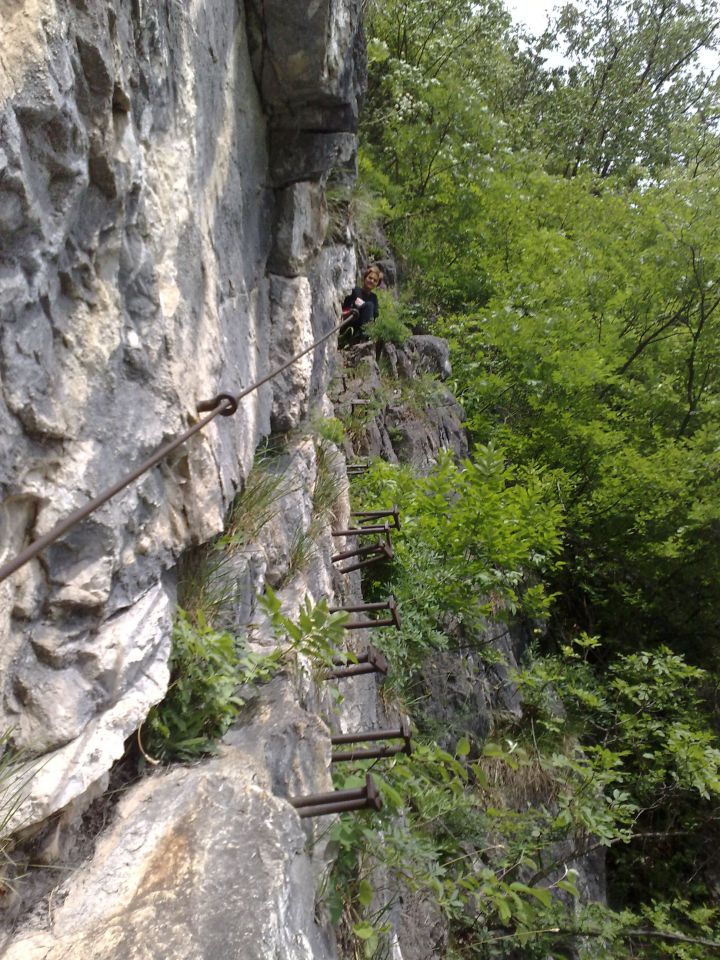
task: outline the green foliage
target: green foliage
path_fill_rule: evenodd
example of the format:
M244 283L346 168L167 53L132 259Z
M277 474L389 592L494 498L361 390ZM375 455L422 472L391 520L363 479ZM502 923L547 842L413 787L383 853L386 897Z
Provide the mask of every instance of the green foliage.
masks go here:
M345 612L330 614L325 599L314 606L307 596L301 607L297 623L283 613L279 599L269 587L258 602L268 617L280 645L270 653L259 653L249 650L245 641L226 632L214 631L201 617L193 622L181 610L173 628L170 685L163 701L152 709L144 728L144 741L149 754L160 759L188 761L214 752L215 745L238 715L245 703L244 689L271 679L282 666L290 653L303 655L319 665L328 666L344 638Z
M365 327L365 331L371 340L381 343L403 344L411 334L411 330L402 320L403 311L401 306L394 296L387 291L379 290L377 292L380 308L380 315Z
M345 489L345 482L337 466L336 453L324 443L316 445L316 475L312 495L313 517L326 523L333 522L336 518L339 500Z
M189 550L182 556L178 569L178 601L191 622L213 625L223 612L234 599L236 588L230 569L229 562L231 554L217 539Z
M677 815L710 824L715 806L705 800L718 797L720 761L715 739L703 725L698 689L705 676L672 654L618 659L604 679L595 678L585 658L596 644L585 636L560 659L535 661L519 678L534 727L500 731L479 750L469 737L459 738L454 755L420 740L412 757L399 756L382 769L383 815L343 818L331 830L340 851L326 894L334 921L344 917L346 928L380 943L392 901L382 898L390 874L402 890L421 891L446 916L459 957L508 957L532 943L538 957L574 947L583 957L596 958L601 937L605 957L625 960L628 940L643 945L643 957L703 958L706 945L720 938L720 914L704 904L704 886L695 879L697 861L677 856L688 836L674 838ZM639 851L645 857L656 846L664 850L684 894L669 903L656 896L670 876L647 877L632 899L632 910L578 903L576 863L596 849ZM336 777L339 788L360 785L362 763Z
M522 718L494 731L491 745L462 740L445 773L424 755L438 782L416 789L403 760L392 764L385 789L411 797L401 810L407 835L396 838L390 825L365 844L439 903L453 923L453 957L705 958L720 942L712 859L717 841L718 745L713 717L717 680L720 499L720 297L720 238L715 211L720 197L717 86L697 57L717 48L718 6L709 0L566 3L542 36L530 41L509 31L507 13L496 3L394 1L369 5L369 94L363 125L362 177L381 198L385 226L407 282L404 308L450 338L455 383L477 451L471 468L443 463L424 481L401 469L378 465L357 485L365 502L399 502L408 518L394 541L397 557L384 583L367 583L380 597L391 589L403 605L403 632L383 640L403 695L413 697L427 656L455 644L478 650L486 621L523 615L550 619L542 647L519 679L525 706ZM573 901L573 865L600 847L606 851L610 905ZM352 921L372 939L385 919L376 899L366 904L370 861L361 857L350 882ZM550 66L546 55L557 48L566 56L562 66Z
M301 606L297 623L282 612L281 602L272 589L266 586L266 592L257 600L271 623L275 636L281 643L285 643L295 652L310 658L318 664L328 668L332 663L332 659L344 645L345 633L345 626L349 614L342 612L329 613L328 602L324 599L315 604L306 596Z
M714 95L707 58L718 50L718 23L716 3L705 0L672 0L660 3L655 0L635 0L631 2L591 0L564 5L553 22L524 55L529 69L550 52L559 50L572 60L570 65L535 71L531 81L524 86L518 106L528 122L523 131L528 141L545 151L550 169L570 177L587 167L603 178L612 175L636 178L649 171L656 174L673 161L673 131L683 126L689 113L693 113L710 138L716 136L710 117Z
M716 636L716 624L708 616L720 570L712 532L718 521L718 478L714 457L718 434L718 300L713 290L720 249L711 211L718 185L679 177L628 197L592 193L591 184L580 179L561 186L543 174L537 177L535 196L526 194L522 207L506 200L506 219L519 225L513 245L506 253L513 267L507 275L497 272L497 293L480 313L450 317L442 325L452 339L454 368L474 436L502 443L517 463L537 462L550 472L567 513L566 561L554 587L563 595L564 617L603 635L628 641L639 632L655 641L697 649L696 635ZM582 610L593 610L591 623Z
M151 755L159 759L188 761L213 752L215 742L225 733L245 702L237 692L242 685L268 680L280 666L281 651L259 654L243 649L240 641L229 633L213 631L200 617L192 623L184 612L180 611L173 630L170 664L171 672L170 686L164 700L151 710L145 725L145 744Z
M379 462L353 485L359 503L401 503L404 524L393 540L396 558L385 579L375 587L379 596L392 592L403 609L403 629L379 640L393 664L392 683L404 687L430 652L448 647L446 629L451 620L466 634L470 644L482 631L490 617L501 618L521 610L536 617L547 611L548 598L539 582L531 585L527 577L552 569L560 544L559 532L560 512L550 499L548 487L540 473L514 470L492 446L475 450L474 459L457 464L445 454L427 477L417 478L407 469Z
M318 417L313 418L312 425L313 431L322 439L338 445L342 444L345 433L343 423L335 417Z
M323 526L322 522L314 518L306 529L301 526L296 528L288 548L288 559L287 570L279 586L285 586L297 575L307 570L317 554L317 541Z
M364 123L366 168L384 172L389 231L413 288L404 296L424 306L425 315L442 315L438 331L452 338L455 379L476 442L500 444L515 463L541 465L567 511L566 554L552 587L563 598L558 617L627 644L636 633L691 651L702 634L709 654L719 638L713 611L720 553L714 547L720 500L716 467L720 372L717 279L720 245L714 213L719 191L717 136L703 107L689 121L686 102L704 103L716 90L693 65L700 51L717 43L715 6L706 2L566 5L556 24L525 53L507 36L505 16L492 5L457 4L444 21L422 1L384 4L369 20L372 37L369 106ZM555 44L566 47L572 66L545 69L540 56ZM636 187L638 158L654 171ZM386 123L382 105L393 104L394 122Z
M365 256L361 258L363 263L381 259L387 254L384 246L377 245L381 235L380 229L383 221L389 212L389 205L385 197L389 184L388 178L380 171L375 169L360 155L358 166L358 177L353 188L348 207L348 215L357 236L359 244Z

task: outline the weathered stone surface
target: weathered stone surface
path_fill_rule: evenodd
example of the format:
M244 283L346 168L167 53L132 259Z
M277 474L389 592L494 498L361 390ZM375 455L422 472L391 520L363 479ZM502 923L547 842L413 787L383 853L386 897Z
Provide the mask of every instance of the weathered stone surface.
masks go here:
M305 181L293 184L278 192L277 205L275 239L268 266L273 272L290 277L296 276L303 272L309 258L319 251L324 241L328 225L327 210L322 189L319 184Z
M374 343L363 343L350 347L340 354L343 365L336 380L333 398L343 415L354 415L362 420L362 430L355 430L353 442L346 442L346 454L353 456L381 457L391 462L408 462L420 472L427 472L437 460L441 451L449 451L460 460L468 455L467 435L463 426L464 412L450 391L439 383L451 373L447 343L439 338L428 336L413 336L401 346L385 344L380 351ZM390 388L381 375L381 366L388 370L394 385ZM427 373L438 380L437 386L427 382ZM373 411L371 416L363 416L366 409Z
M405 351L415 355L413 365L415 374L430 373L437 375L441 380L445 380L452 374L449 346L447 341L439 337L424 335L414 335L404 345Z
M249 64L243 21L233 5L218 4L208 11L174 6L168 19L145 16L137 5L89 3L60 3L2 12L3 83L1 88L0 239L2 334L0 345L0 493L11 536L2 540L5 559L185 426L196 400L244 379L267 360L270 336L263 269L270 243L270 192L265 187L264 118ZM0 727L14 726L19 742L31 750L52 749L74 737L112 700L108 688L127 700L127 715L140 718L131 685L99 666L95 651L105 649L104 622L151 591L190 538L205 539L220 527L228 497L251 458L258 436L269 428L267 406L254 402L240 412L239 429L211 430L57 544L5 586L0 632L10 638L3 650ZM151 633L167 619L138 627L118 641L167 654L167 645ZM115 649L118 662L133 662L134 651Z
M318 772L327 769L329 742L316 719L307 715L285 695L282 711L272 710L273 724L265 725L265 707L252 722L245 738L240 728L218 758L197 766L156 774L130 790L119 805L114 822L99 841L94 860L54 892L52 911L41 919L42 929L22 931L1 955L7 960L211 960L331 960L334 956L332 936L315 920L315 895L321 870L325 867L322 842L311 857L306 851L306 832L292 806L272 793L275 786L286 795L289 783L301 793L330 788L328 775L318 781ZM273 754L275 765L267 766L263 754Z
M301 130L272 130L270 136L271 171L274 183L279 187L301 180L326 180L329 176L335 184L353 184L357 174L357 137L351 133L330 133Z
M122 756L126 738L141 725L151 707L163 698L168 682L169 631L173 612L172 598L160 584L124 612L107 621L89 648L82 632L79 639L70 635L65 643L58 645L56 633L35 634L26 652L15 665L10 682L12 692L7 701L8 714L19 736L45 755L33 768L33 776L23 793L23 800L12 825L25 827L43 820L84 793Z
M334 166L351 176L356 146L353 134L308 134L324 162L284 194L276 215L267 150L267 107L283 113L276 94L288 84L317 111L357 111L358 0L338 0L314 11L297 8L291 24L278 4L268 18L273 59L285 50L277 31L292 26L299 56L283 79L274 69L264 105L253 75L243 3L172 4L162 11L144 3L97 0L35 0L20 5L4 0L0 19L0 561L10 558L88 498L111 484L193 420L196 401L250 384L269 368L270 359L311 341L313 326L326 324L335 276L300 278L292 291L272 300L266 265L272 246L290 271L315 269L326 226L320 186ZM177 558L185 549L217 534L240 481L249 470L259 438L269 433L274 395L276 424L293 425L323 393L329 372L328 350L290 373L284 389L266 387L247 398L234 418L219 420L0 587L0 731L12 725L18 745L51 756L41 792L30 802L33 816L85 789L87 777L69 775L63 756L93 754L85 769L96 774L117 755L119 740L141 721L165 675ZM152 594L163 597L163 616L137 620L133 610ZM145 689L135 670L138 650L152 683ZM257 585L261 570L237 575Z
M313 491L317 474L317 467L314 444L308 439L295 445L286 453L274 459L267 468L268 474L278 481L277 498L272 517L260 533L260 538L267 560L266 580L273 588L277 587L287 580L295 560L293 553L309 528L313 518ZM308 542L308 549L314 549L314 541Z
M339 244L333 244L324 247L316 257L309 263L307 272L313 301L313 328L316 339L330 331L339 324L341 317L340 305L345 291L351 288L356 267L356 257L353 249ZM333 413L331 406L324 397L337 365L337 336L332 336L314 351L310 390L311 405L326 415Z
M289 128L310 129L314 124L310 118L323 117L323 129L329 129L328 118L332 117L339 130L354 129L357 121L359 77L364 71L364 52L357 51L356 38L360 31L361 0L320 0L311 4L289 5L283 0L246 0L250 25L253 63L264 100L273 114L283 115Z
M275 185L282 186L302 180L332 181L349 186L355 179L357 143L351 135L357 128L359 104L366 86L366 54L361 22L362 0L326 0L295 6L279 0L246 0L253 65L260 90L270 118L271 135L270 144L271 171Z
M449 931L445 920L436 902L432 897L406 890L402 898L402 903L395 913L395 922L396 932L393 938L393 946L397 953L398 960L425 960L436 957L440 958L446 955L449 939Z
M265 551L254 546L249 546L230 556L226 562L222 573L223 581L223 589L228 598L227 602L218 613L216 623L218 629L224 629L236 633L242 633L244 628L251 622L256 608L257 598L266 583L267 559Z
M281 365L311 345L313 339L312 317L311 313L312 305L310 286L306 276L291 279L273 276L271 280L270 295L273 328L272 347L270 361L273 368ZM300 420L307 413L313 357L307 354L274 379L272 384L273 400L271 422L274 432L286 432L297 426Z
M482 641L502 656L497 663L487 664L477 652L478 637L465 637L461 631L452 631L451 645L459 648L455 651L435 653L428 661L422 673L422 680L427 697L425 713L433 725L433 734L444 748L453 750L460 736L471 735L479 744L487 739L494 726L494 714L521 716L521 699L512 677L519 667L511 630L503 623L489 622L483 632Z

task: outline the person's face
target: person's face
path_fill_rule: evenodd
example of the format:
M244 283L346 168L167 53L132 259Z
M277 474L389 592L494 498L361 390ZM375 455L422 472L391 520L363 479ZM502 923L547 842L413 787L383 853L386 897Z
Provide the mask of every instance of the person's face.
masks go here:
M372 271L365 276L363 285L366 290L371 291L375 289L379 284L379 276L376 272Z

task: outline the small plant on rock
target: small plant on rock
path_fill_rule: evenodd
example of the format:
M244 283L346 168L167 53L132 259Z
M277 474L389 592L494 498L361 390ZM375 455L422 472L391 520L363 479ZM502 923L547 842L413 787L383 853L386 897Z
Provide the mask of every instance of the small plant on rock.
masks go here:
M411 336L412 330L402 321L403 309L399 302L388 291L378 290L377 294L380 306L380 315L365 327L368 336L374 341L380 343L387 343L402 344Z
M160 759L188 761L214 752L214 744L226 731L245 702L237 693L241 685L269 679L280 666L282 651L274 651L269 654L257 654L243 648L240 642L229 633L214 631L201 616L194 624L181 610L173 630L173 647L170 661L171 682L164 700L152 709L145 727L146 748L151 755Z
M345 429L342 422L337 417L323 417L317 416L312 421L312 428L314 433L322 440L330 442L338 445L342 444L345 437Z
M336 453L324 443L320 442L316 449L316 474L312 496L313 514L327 522L337 519L340 497L345 492L346 484L342 476L334 467L334 462L338 459Z
M259 601L269 619L277 639L289 644L290 649L307 656L325 666L331 666L333 657L345 641L345 625L348 619L348 614L343 612L330 613L327 600L322 600L315 604L306 596L300 609L297 622L283 613L280 600L269 587Z
M17 820L22 806L29 793L30 782L43 764L43 760L31 760L25 752L14 747L12 741L13 731L11 727L0 736L0 901L5 907L9 904L4 898L15 893L16 883L25 875L15 856L16 842L12 834L24 825L22 819Z

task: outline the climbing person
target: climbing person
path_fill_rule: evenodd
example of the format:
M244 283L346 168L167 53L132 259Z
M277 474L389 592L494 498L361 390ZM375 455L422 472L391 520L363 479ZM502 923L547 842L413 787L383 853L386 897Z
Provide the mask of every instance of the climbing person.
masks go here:
M350 294L343 300L343 317L347 316L347 323L342 332L343 345L347 345L368 339L363 330L365 326L379 315L380 310L377 296L374 292L381 282L383 275L380 269L375 265L369 265L364 272L362 279L362 286L353 288Z

